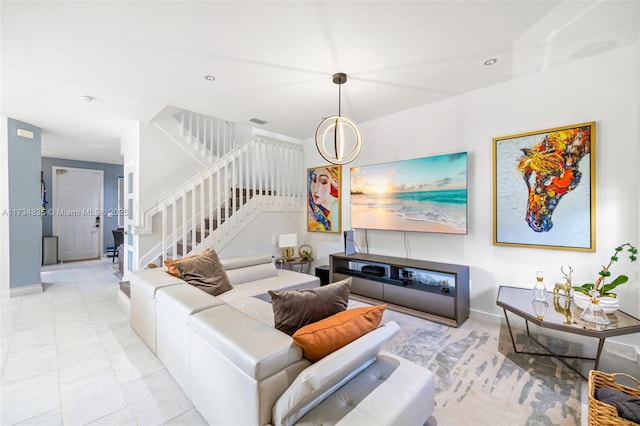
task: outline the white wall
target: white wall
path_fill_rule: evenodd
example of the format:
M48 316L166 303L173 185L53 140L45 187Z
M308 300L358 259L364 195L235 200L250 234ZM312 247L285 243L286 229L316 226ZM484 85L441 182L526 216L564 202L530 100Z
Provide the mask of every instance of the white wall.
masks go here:
M200 171L202 167L194 158L182 149L177 149L177 143L170 138L153 124L140 123L140 168L139 172L140 180L139 195L141 211L154 204L162 197L168 195L169 191L179 186Z
M297 233L299 245L305 244L303 229L301 225L302 218L300 213L286 212L263 212L254 220L235 238L222 249L217 251L221 258L225 258L246 255L271 255L277 258L281 255L280 250L277 246L278 235L285 233Z
M640 111L640 32L639 30L637 43L635 48L636 50L635 54L638 59L639 64L637 64L635 71L635 78L638 83L636 87L636 108ZM636 217L640 216L640 194L637 199L636 210ZM637 230L635 241L640 245L640 225L638 225ZM640 312L640 295L637 301L637 311L635 312ZM640 8L636 15L636 22L640 22ZM640 218L636 220L640 222ZM638 346L640 346L640 342L638 342ZM640 123L638 125L640 128ZM638 157L637 160L640 160Z
M7 133L8 129L7 117L0 116L0 297L9 297L10 281L9 242L9 216L1 213L9 209L8 184L8 137Z
M349 229L349 167L463 151L468 151L468 221L468 236L419 233L406 233L408 249L405 253L404 236L401 232L368 231L369 249L372 253L469 265L471 269L471 307L475 314L502 316L495 302L499 285L532 287L536 270L543 269L548 284L561 280L560 266L569 264L574 268L573 283L594 282L603 263L607 262L615 246L625 242L640 244L638 220L640 165L638 86L638 50L635 46L584 59L555 69L550 69L519 79L412 109L361 124L364 146L361 156L343 169L343 227ZM596 120L596 253L493 246L492 239L492 139L496 137ZM638 317L640 293L639 267L622 258L612 269L613 274L626 273L631 283L619 288L622 309ZM328 254L342 251L341 236L309 233L311 244L318 254L316 260L328 264ZM324 164L311 140L305 143L305 162L308 167ZM364 231L358 230L355 235L358 244L364 252Z

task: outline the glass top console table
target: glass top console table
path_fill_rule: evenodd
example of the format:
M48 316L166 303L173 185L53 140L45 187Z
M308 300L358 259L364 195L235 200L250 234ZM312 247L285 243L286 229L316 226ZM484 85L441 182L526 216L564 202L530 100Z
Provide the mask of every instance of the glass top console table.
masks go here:
M606 337L631 334L640 332L640 320L620 310L607 314L610 324L605 326L583 321L580 317L582 310L574 304L572 298L548 293L547 298L548 308L540 320L537 316L532 303L533 298L531 289L506 286L500 286L496 303L503 309L514 351L520 353L554 357L586 379L585 375L567 362L562 358L595 360L594 370L598 370L600 358ZM595 358L558 354L543 344L529 333L529 321L543 328L553 329L568 333L586 336L598 339L598 346ZM507 312L508 311L518 316L525 320L527 336L548 353L529 352L521 351L517 349Z
M301 257L288 258L290 259L283 258L279 258L275 260L277 268L283 268L302 273L310 274L310 268L313 261L312 257L301 258Z

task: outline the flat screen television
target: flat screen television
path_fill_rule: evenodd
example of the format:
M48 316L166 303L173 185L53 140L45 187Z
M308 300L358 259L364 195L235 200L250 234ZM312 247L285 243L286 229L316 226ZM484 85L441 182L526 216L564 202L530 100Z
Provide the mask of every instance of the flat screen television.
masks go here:
M350 212L351 228L382 230L467 234L467 152L456 153L350 168Z

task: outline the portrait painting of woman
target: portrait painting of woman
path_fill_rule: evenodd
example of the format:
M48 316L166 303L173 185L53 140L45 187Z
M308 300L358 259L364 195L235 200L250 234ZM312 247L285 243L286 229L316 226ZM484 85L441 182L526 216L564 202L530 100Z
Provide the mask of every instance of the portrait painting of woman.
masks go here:
M332 165L307 169L308 196L307 217L307 231L339 233L341 229L340 202L341 166L337 165Z

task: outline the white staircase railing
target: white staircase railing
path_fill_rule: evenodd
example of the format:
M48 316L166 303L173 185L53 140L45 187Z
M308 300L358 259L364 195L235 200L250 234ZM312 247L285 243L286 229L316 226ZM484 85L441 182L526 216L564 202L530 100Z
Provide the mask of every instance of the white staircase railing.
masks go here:
M141 226L136 227L135 234L151 233L161 237L161 241L150 250L139 257L137 269L147 264L200 251L207 247L214 247L218 250L228 243L237 233L262 211L300 210L306 196L303 176L302 145L259 136L255 136L205 168L178 189L145 210Z
M182 111L176 114L176 118L180 123L182 136L187 138L189 143L193 143L196 147L196 151L200 152L209 159L210 162L225 155L233 149L235 142L234 123L212 117L189 111Z
M232 150L236 146L235 135L235 123L190 111L182 110L173 114L154 119L154 124L172 139L202 165L209 165Z

